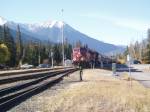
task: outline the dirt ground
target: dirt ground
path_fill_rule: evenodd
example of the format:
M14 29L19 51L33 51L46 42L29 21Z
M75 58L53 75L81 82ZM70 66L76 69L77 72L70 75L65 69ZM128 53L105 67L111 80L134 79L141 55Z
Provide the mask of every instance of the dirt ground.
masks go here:
M145 88L137 82L136 81L132 81L132 86L130 85L131 83L127 80L122 80L115 77L112 77L112 73L113 72L104 70L96 69L87 69L83 71L83 80L81 83L79 80L79 71L76 72L72 74L68 77L64 78L64 80L55 86L29 99L17 106L11 110L9 111L18 111L23 112L27 111L34 112L36 111L41 112L150 112L150 89L146 88Z

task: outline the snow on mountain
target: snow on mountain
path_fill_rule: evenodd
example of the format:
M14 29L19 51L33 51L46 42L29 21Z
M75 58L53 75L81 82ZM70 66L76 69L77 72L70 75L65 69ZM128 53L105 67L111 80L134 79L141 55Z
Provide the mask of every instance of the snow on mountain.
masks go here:
M55 27L61 28L64 24L64 22L60 21L54 21L48 20L50 21L46 21L39 24L40 27L50 28Z
M80 41L84 44L88 44L88 47L93 49L99 52L104 53L106 54L111 52L112 53L117 53L122 51L125 49L122 47L111 44L105 43L103 42L90 37L76 30L67 24L61 21L55 21L49 20L44 22L31 24L26 24L11 22L6 20L2 18L0 18L0 25L7 24L10 28L14 30L13 33L16 30L18 23L20 26L20 28L22 33L24 37L32 40L33 39L37 39L42 41L46 41L49 40L56 43L61 42L61 29L63 25L64 33L64 38L68 40L70 42L68 43L74 44L78 41ZM16 35L15 34L15 33L12 34Z
M7 23L7 20L0 16L0 25L5 25L3 24Z

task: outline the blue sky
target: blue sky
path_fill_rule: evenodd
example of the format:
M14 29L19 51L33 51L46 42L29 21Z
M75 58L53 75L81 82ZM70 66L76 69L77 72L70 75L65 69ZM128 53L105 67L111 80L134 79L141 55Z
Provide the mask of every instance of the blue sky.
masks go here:
M31 23L40 22L48 20L62 20L61 10L63 7L64 11L63 16L64 21L76 29L83 33L87 34L87 35L102 41L118 45L127 45L131 42L133 42L137 40L142 40L142 39L147 37L147 30L150 26L150 0L0 0L0 16L12 21L26 23Z

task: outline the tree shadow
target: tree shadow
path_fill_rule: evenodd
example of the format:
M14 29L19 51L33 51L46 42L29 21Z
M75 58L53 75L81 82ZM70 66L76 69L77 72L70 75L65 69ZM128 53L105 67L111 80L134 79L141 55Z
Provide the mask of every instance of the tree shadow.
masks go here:
M139 70L132 67L127 66L129 65L123 64L116 64L116 71L119 72L129 72L129 67L130 69L130 71L133 72L143 72ZM112 64L104 64L102 69L103 69L107 70L112 71Z
M120 72L129 72L129 68L131 72L143 72L143 71L136 69L132 67L127 66L129 65L123 64L117 64L117 68L116 66L117 70L115 71Z

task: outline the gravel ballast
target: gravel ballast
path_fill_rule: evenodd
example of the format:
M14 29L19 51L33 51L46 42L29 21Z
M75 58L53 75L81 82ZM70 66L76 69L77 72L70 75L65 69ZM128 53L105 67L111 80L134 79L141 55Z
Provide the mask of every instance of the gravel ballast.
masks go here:
M66 77L60 82L52 87L51 87L48 89L34 96L33 96L20 104L21 105L18 105L10 110L10 112L41 112L45 109L44 108L47 104L46 105L47 101L47 100L51 100L49 98L54 95L60 94L59 93L60 91L68 88L69 86L70 85L74 83L79 82L79 71L77 71L71 74L67 77Z

